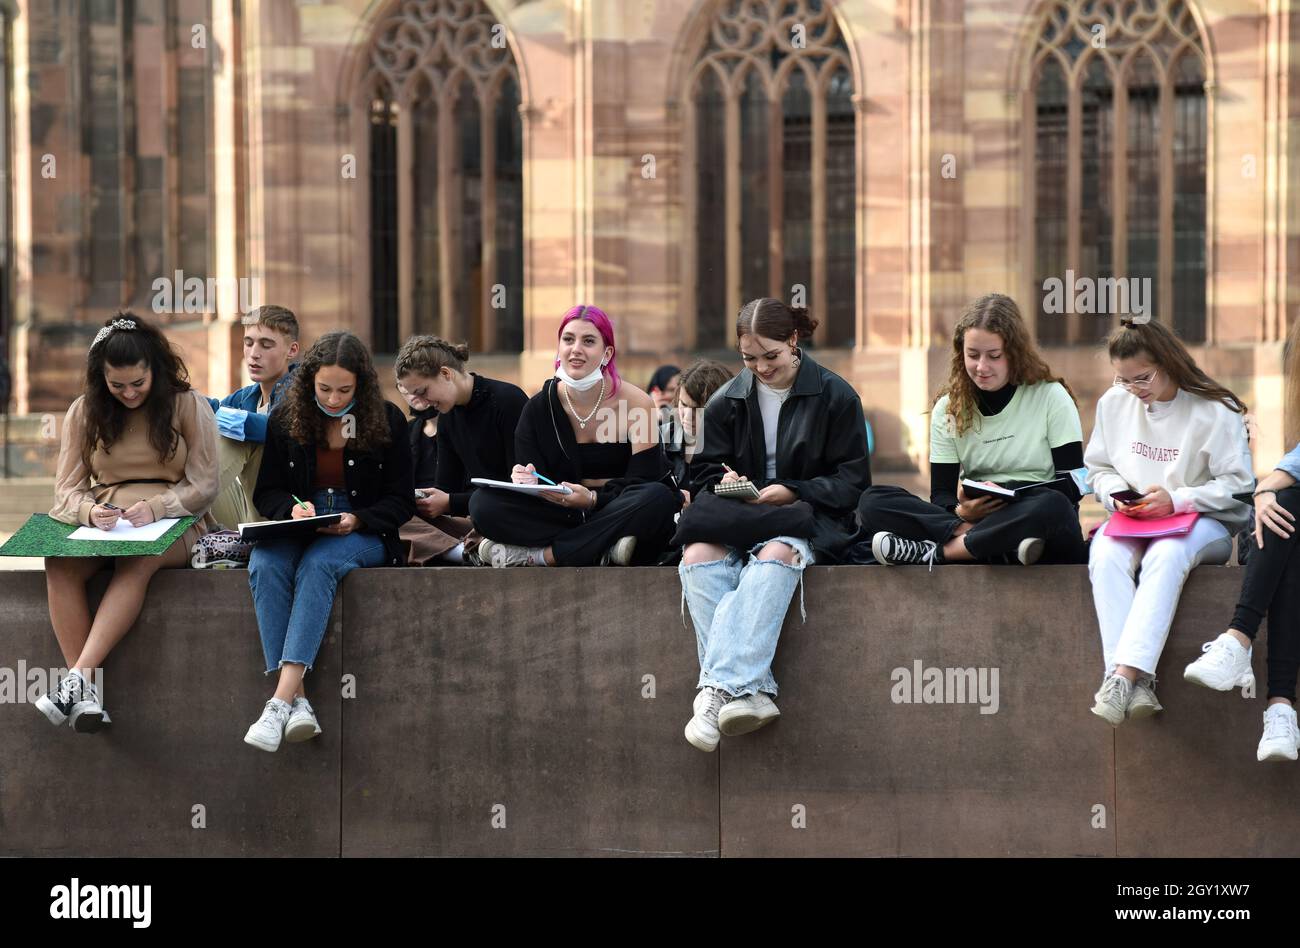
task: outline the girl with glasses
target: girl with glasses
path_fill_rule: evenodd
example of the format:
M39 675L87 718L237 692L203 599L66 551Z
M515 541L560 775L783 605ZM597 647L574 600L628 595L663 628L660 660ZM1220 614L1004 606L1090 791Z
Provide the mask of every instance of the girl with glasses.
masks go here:
M1162 711L1154 690L1155 672L1186 577L1197 564L1225 564L1232 551L1232 536L1246 523L1250 509L1232 496L1250 489L1253 479L1244 422L1245 406L1235 394L1205 375L1172 330L1155 321L1139 325L1125 319L1108 340L1107 349L1117 382L1098 402L1093 432L1085 456L1090 484L1109 513L1121 510L1129 517L1147 520L1188 513L1199 514L1186 533L1148 539L1110 534L1112 519L1097 531L1090 548L1089 569L1102 640L1105 676L1091 711L1114 726Z

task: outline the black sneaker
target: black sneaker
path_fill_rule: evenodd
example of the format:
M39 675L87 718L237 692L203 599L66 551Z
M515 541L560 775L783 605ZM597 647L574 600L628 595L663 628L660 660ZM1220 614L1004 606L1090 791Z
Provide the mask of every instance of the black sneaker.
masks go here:
M72 671L60 681L57 691L37 699L36 706L55 726L67 723L79 732L90 733L98 730L103 725L103 711L93 684L87 682L77 671Z
M935 563L942 562L941 554L937 543L929 540L911 540L886 532L877 532L872 539L872 553L877 562L883 565L916 565L929 564L931 568Z

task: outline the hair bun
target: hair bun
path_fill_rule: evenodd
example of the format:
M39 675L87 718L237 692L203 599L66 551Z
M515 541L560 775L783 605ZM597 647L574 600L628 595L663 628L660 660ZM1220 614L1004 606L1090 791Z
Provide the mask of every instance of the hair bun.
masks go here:
M808 315L808 311L806 307L789 307L794 319L795 327L800 337L811 337L820 323L820 321Z

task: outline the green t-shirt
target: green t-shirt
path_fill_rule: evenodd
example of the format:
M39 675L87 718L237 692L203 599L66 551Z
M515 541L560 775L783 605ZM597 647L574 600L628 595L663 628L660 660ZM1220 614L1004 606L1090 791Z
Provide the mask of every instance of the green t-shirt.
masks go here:
M1018 387L1007 406L996 415L985 417L976 412L970 426L962 436L954 435L955 425L948 413L949 398L946 394L934 406L931 419L930 462L935 463L960 463L965 477L975 480L1036 482L1053 478L1056 470L1050 450L1074 442L1082 442L1081 421L1074 401L1062 385L1056 382L1043 382Z

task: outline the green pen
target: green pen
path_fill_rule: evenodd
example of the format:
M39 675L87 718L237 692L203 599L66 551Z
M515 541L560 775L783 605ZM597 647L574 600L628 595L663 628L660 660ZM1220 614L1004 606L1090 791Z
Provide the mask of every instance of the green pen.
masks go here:
M301 509L308 510L307 505L300 499L296 495L290 494Z

